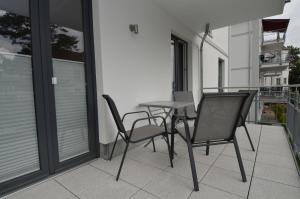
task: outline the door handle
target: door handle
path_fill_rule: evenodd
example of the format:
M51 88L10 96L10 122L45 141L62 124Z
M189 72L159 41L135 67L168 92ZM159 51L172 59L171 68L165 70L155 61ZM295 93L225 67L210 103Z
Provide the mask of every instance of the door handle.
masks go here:
M52 85L56 85L57 83L57 77L52 77L51 82L52 80Z

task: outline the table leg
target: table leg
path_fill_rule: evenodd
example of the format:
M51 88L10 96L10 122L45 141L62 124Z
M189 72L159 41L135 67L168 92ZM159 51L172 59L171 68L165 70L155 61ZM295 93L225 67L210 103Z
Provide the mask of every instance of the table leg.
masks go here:
M174 157L174 145L175 133L175 129L176 117L174 114L171 119L171 157L173 161Z

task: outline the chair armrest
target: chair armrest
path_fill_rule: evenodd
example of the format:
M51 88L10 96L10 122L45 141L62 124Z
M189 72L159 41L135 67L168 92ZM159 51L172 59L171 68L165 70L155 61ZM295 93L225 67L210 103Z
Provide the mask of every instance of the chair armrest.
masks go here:
M135 128L136 124L140 122L145 120L158 119L162 119L163 121L164 126L165 130L166 133L167 131L167 126L165 118L164 118L161 116L152 116L154 117L150 117L142 118L138 119L133 122L129 137L131 137L132 134Z
M122 123L126 117L126 116L134 114L143 113L145 113L149 119L150 115L147 111L136 111L134 112L129 112L124 114L122 118ZM151 123L150 118L149 120L150 125Z

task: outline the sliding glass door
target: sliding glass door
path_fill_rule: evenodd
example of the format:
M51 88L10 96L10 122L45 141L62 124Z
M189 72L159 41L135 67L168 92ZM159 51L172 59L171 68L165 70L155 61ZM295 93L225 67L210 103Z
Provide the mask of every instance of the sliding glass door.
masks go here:
M64 1L50 0L50 26L52 53L53 79L57 130L58 148L59 161L61 162L89 152L88 126L87 109L87 100L86 81L84 51L84 41L82 13L82 0L72 0Z
M0 1L0 196L4 193L12 190L27 182L39 179L48 175L48 160L46 137L42 91L43 89L41 85L42 77L41 61L39 39L39 29L36 22L38 11L34 5L38 2L35 0L13 0L3 1Z
M92 26L90 13L91 1L73 0L0 0L0 6L0 195L26 184L96 157L99 153L98 149L96 98L92 38Z
M38 148L37 130L36 121L34 93L31 55L32 57L31 40L31 23L29 15L29 5L28 1L19 0L19 9L23 9L24 15L20 15L13 10L9 10L3 7L0 8L0 93L0 183L10 180L19 176L34 172L40 170Z

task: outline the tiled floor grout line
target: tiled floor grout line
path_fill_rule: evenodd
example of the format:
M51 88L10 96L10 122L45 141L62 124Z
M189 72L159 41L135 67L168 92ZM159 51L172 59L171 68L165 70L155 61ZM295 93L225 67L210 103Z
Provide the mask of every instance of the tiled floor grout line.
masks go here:
M167 167L163 169L159 167L152 165L148 165L150 164L145 163L142 161L137 160L132 158L129 156L127 157L125 157L133 161L135 161L141 164L145 165L149 167L152 167L158 169L162 171L164 171L168 166ZM166 155L165 153L159 152L152 152L154 153L158 153ZM126 161L125 159L124 163Z
M130 199L135 195L141 190L143 190L139 188L138 190L131 195L128 199Z
M254 162L252 173L251 177L248 191L247 195L247 199L249 199L250 192L251 188L254 175L255 168L258 154L258 151L261 139L262 132L263 126L261 125L259 138L257 146L256 151Z
M221 157L222 153L225 151L226 145L225 146L222 151L221 153L220 151L220 155L219 153L216 159L215 159L209 167L208 169L200 180L199 183L201 183L211 169L215 164L217 160Z
M115 179L116 176L102 169L96 167L92 165L89 165L99 171L103 172L107 174L111 177L114 177ZM119 180L124 182L135 187L140 190L142 189L142 188L135 185L129 182L122 178L119 179Z
M226 148L226 146L227 146L229 145L225 145L225 146L221 153L217 156L216 160L214 160L214 161L210 166L209 168L203 176L199 182L199 184L201 183L205 185L210 187L211 188L216 189L220 191L225 192L229 194L237 196L242 198L246 198L244 197L243 197L240 195L233 193L230 192L226 190L220 189L220 188L209 185L202 182L203 180L211 169L215 164L219 157L221 157ZM229 172L233 172L235 171L231 171ZM219 168L218 166L217 168ZM223 169L222 167L221 169Z
M153 196L154 197L158 198L159 199L163 199L161 197L154 194L144 189L140 189L143 191Z
M237 197L246 199L246 197L244 197L238 194L234 193L231 192L217 187L215 187L211 185L205 183L201 183L204 185L209 187L213 189L219 190L219 191L227 193L234 196L238 196Z
M263 178L258 176L254 176L254 177L259 179L262 180L271 182L283 185L295 188L300 189L300 187L295 186L281 182L269 179Z
M69 192L75 197L79 199L81 198L74 193L61 183L57 180L54 178L53 180L59 185L65 189L65 190Z
M224 151L226 147L227 146L225 146L222 151L218 154L217 158L212 162L213 163L209 165L209 167L205 173L199 181L198 183L200 184L206 176L213 166L218 159L222 154ZM194 191L192 191L187 198L188 199L189 199ZM199 191L201 191L200 189Z
M128 199L130 199L136 194L140 191L141 191L141 190L146 192L147 191L143 190L143 188L137 186L123 179L119 179L122 181L128 184L137 188L137 191L132 194ZM90 166L109 175L112 177L116 177L114 175L106 171L94 166L90 164L89 166ZM152 194L150 194L156 197L158 197ZM160 198L159 196L158 198Z
M0 199L6 199L8 197L12 196L16 194L33 188L39 185L47 182L52 180L55 181L57 181L54 179L60 176L64 175L80 168L88 165L92 162L96 161L97 160L93 160L86 162L79 165L77 165L77 166L67 170L60 173L54 174L49 176L42 180L29 185L25 187L15 191L5 196L5 198L1 198L0 196Z

